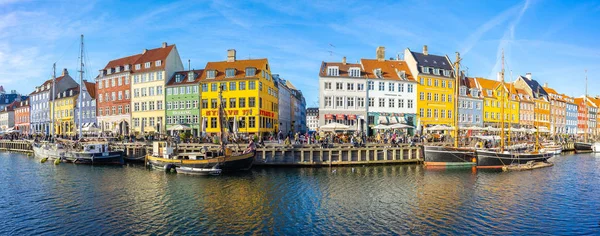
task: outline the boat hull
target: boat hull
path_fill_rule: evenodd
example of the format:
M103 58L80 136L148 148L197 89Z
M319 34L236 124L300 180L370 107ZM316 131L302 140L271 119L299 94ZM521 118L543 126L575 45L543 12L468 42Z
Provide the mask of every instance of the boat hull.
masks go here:
M475 160L476 158L475 149L463 148L448 147L438 146L423 146L424 158L424 165L429 166L472 166L476 164Z
M167 165L171 164L175 165L176 168L181 167L191 168L206 169L213 169L211 168L221 169L223 173L227 173L239 171L249 170L252 166L256 152L254 151L252 152L238 155L234 156L212 158L201 160L175 159L164 158L151 156L147 156L148 164L150 164L153 168L164 169Z
M501 153L489 151L477 150L477 168L501 168L513 164L524 164L530 161L534 161L536 162L541 161L545 161L553 155L552 153L540 153L536 154L522 153Z
M590 143L575 142L574 144L574 148L576 153L588 153L593 151L592 146L592 144Z
M594 153L600 153L600 143L598 142L597 142L593 144L592 148Z
M78 152L74 153L66 159L76 164L104 165L124 165L123 152L121 151L110 151L112 152L96 153L92 153Z
M60 148L55 148L51 146L41 145L34 144L33 146L34 156L37 158L47 158L50 160L54 160L59 159L64 160L66 157L67 150Z

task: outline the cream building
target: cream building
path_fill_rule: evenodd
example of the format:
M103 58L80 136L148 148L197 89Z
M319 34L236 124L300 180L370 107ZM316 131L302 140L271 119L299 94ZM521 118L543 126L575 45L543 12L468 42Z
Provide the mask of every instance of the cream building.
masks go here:
M155 132L165 134L165 99L164 90L169 78L177 71L182 71L184 68L175 45L168 45L163 42L162 47L148 50L145 49L134 65L130 76L132 82L131 89L132 93L131 104L132 111L131 115L132 119L132 131L142 133Z

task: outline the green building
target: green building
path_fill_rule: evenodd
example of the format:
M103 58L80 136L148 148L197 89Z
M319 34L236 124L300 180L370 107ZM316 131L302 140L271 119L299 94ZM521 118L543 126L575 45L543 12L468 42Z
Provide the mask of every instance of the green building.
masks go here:
M197 138L202 132L202 121L199 104L200 97L199 86L203 70L193 70L191 71L185 71L175 72L166 85L166 130L171 135L182 132L181 130L184 130Z

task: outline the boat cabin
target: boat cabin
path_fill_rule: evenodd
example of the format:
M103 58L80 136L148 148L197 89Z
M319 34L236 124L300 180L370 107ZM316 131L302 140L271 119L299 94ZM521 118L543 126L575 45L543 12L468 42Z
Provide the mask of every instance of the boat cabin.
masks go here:
M167 142L161 141L160 141L153 142L153 144L152 155L156 157L169 158L171 158L172 157L174 153L173 151L173 147L168 145Z
M108 143L88 143L81 145L83 146L83 150L84 152L93 153L101 153L108 152L109 150L109 148Z

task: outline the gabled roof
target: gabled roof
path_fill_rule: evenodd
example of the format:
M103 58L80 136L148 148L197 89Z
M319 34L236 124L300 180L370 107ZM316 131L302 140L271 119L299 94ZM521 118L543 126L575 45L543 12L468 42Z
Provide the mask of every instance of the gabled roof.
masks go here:
M418 66L419 73L423 73L422 68L423 67L430 67L453 71L452 63L446 58L448 57L443 56L428 54L426 55L422 53L410 51L417 63L417 68ZM447 77L447 76L442 75L444 74L442 73L438 76Z
M495 91L497 87L501 85L501 82L494 80L487 79L477 77L479 78L475 78L476 81L479 86L477 87L481 90L483 97L492 98L496 97L495 92L492 92L492 96L488 95L487 90L490 90Z
M167 86L181 85L190 84L197 84L199 83L201 78L204 71L205 70L191 70L194 72L194 76L195 76L192 81L188 81L188 76L190 71L179 71L174 73L172 77L168 80ZM180 82L176 82L176 75L180 75L182 79Z
M132 69L133 72L137 72L152 71L160 69L164 69L166 65L166 60L168 56L176 45L168 45L168 46L156 48L148 50L141 54L141 56L136 60ZM145 68L144 64L147 62L150 62L150 68ZM161 60L161 66L156 66L155 62ZM140 69L136 71L135 66L136 64L140 64Z
M88 93L92 99L95 99L96 97L96 88L95 83L90 82L86 81L83 81L83 82Z
M230 62L226 61L214 62L209 62L206 64L205 71L206 73L202 73L201 79L205 80L207 76L207 72L211 70L216 70L216 74L214 79L207 79L209 80L241 79L250 78L246 76L246 69L251 67L256 68L255 75L250 77L256 77L256 75L261 75L262 71L268 68L268 61L265 57L264 59L257 59L237 60ZM234 77L228 78L225 77L226 73L226 69L236 69Z
M79 93L79 85L77 85L77 86L69 88L60 93L57 93L56 98L56 99L60 99L67 98L76 97ZM71 96L70 92L72 89L73 93ZM61 95L65 94L66 92L66 95L64 96ZM60 98L59 96L60 94Z
M30 95L34 95L45 91L50 91L52 88L52 80L54 79L48 79L41 85L39 91L34 90ZM68 74L63 76L57 77L55 83L57 83L61 81L65 76L68 76ZM49 85L50 85L50 88L48 89L45 88Z
M403 81L416 81L410 72L407 63L404 61L392 60L388 60L380 61L376 59L361 59L361 63L365 74L367 78L374 79L381 79ZM375 70L380 69L382 73L380 78L375 74ZM401 77L402 71L404 71L404 78Z
M529 95L525 90L516 88L515 89L517 96L522 95L519 98L521 102L533 102L533 100L531 96L529 96Z
M542 95L547 96L548 94L544 89L536 80L530 79L524 76L519 76L519 79L522 79L530 88L536 99L538 96L538 91L540 95Z
M141 54L137 54L135 55L129 56L113 60L109 61L107 65L106 65L104 69L114 68L120 66L128 65L132 65L143 55Z
M338 62L322 62L319 74L320 77L350 77L349 73L349 69L352 68L356 68L360 69L360 77L351 77L354 78L361 78L365 75L363 70L361 64L346 63ZM327 75L327 67L329 67L330 66L337 66L339 69L338 76L331 76Z
M21 104L17 101L13 101L13 102L9 104L6 106L5 106L4 110L1 111L14 111L15 108L19 107L19 104Z
M592 104L593 102L596 107L600 107L600 98L598 98L587 96L588 99Z

